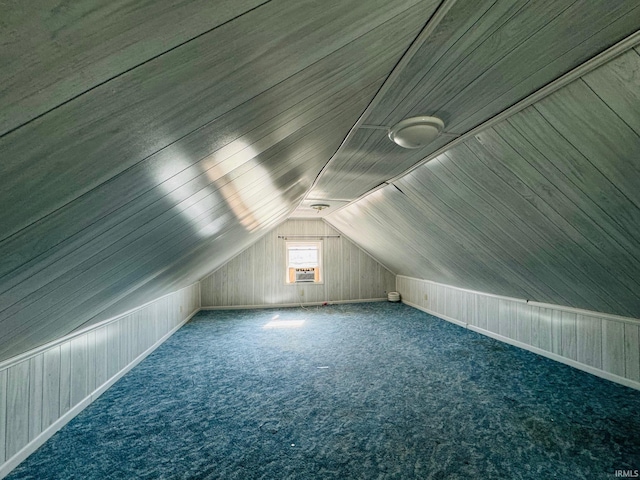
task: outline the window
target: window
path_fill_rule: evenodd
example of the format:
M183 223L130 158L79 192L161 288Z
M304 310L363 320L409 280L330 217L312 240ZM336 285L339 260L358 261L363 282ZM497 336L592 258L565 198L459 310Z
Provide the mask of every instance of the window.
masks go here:
M307 283L322 283L322 241L302 242L286 241L286 284Z

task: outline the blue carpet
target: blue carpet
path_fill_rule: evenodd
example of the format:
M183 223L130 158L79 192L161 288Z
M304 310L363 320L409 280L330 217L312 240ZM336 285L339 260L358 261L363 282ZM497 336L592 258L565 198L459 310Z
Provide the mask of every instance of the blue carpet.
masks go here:
M614 478L615 470L640 469L640 393L456 326L404 305L386 302L301 309L202 312L14 470L8 479L415 479L583 479Z

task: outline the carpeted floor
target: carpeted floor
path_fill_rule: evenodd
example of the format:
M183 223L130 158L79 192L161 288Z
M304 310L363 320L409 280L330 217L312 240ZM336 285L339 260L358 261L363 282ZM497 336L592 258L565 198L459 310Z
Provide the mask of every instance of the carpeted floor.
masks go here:
M273 310L202 312L45 444L10 475L9 479L324 479L550 479L615 478L615 470L640 469L640 393L464 329L404 305L381 303Z

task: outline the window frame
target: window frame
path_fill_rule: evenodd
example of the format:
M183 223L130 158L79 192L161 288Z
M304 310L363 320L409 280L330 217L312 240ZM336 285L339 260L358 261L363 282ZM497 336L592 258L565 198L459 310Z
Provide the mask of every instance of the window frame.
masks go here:
M289 286L312 285L324 284L323 245L324 241L320 240L285 240L284 244L284 284ZM290 267L289 262L289 250L292 246L296 246L298 245L314 245L317 247L318 255L318 267L314 267L318 269L318 281L308 282L289 282L289 269L294 267Z

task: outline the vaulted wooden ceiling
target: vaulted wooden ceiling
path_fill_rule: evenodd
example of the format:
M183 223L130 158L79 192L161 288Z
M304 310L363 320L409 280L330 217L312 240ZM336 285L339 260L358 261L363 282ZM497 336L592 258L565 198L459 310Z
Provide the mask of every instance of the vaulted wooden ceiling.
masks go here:
M638 151L637 52L631 50L601 68L399 178L406 171L442 147L635 32L640 26L640 8L636 1L482 1L460 0L337 1L233 0L175 2L31 0L5 3L0 21L1 60L0 81L0 360L200 279L291 215L305 215L304 207L319 199L335 206L326 218L399 272L474 289L640 316L637 298ZM388 141L384 128L414 114L438 115L446 121L446 133L425 149L406 151ZM395 184L362 196L393 178Z
M518 113L473 136L370 195L327 217L328 221L352 237L396 272L480 291L640 318L640 54L634 48Z

